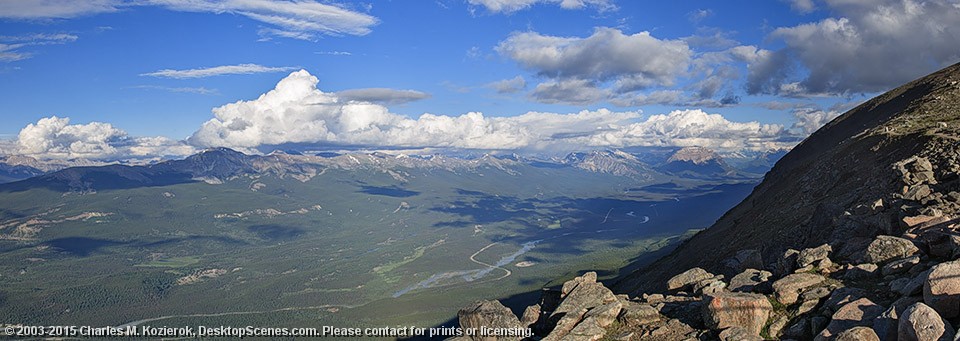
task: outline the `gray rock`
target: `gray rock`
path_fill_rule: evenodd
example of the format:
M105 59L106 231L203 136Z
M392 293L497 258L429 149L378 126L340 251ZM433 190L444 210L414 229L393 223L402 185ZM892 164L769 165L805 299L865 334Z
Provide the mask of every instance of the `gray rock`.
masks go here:
M895 259L908 257L918 253L919 249L909 240L897 237L881 235L876 237L870 244L865 252L864 260L869 263L882 264Z
M909 200L915 201L919 201L929 196L932 192L929 186L925 184L919 184L917 185L909 186L903 194L904 199Z
M596 283L596 273L589 273L566 282L563 286L565 294L557 307L551 314L549 319L557 321L556 326L550 334L544 339L558 340L564 337L576 327L590 310L600 306L619 301L615 295L600 283Z
M832 247L828 244L824 244L815 248L808 248L801 251L800 252L797 258L797 266L801 268L811 265L814 265L814 263L825 259L828 259L829 253L833 251Z
M569 294L574 288L582 283L596 283L597 279L597 275L596 272L588 272L583 275L575 278L564 283L561 290L561 298Z
M864 297L866 293L862 289L846 287L836 289L832 292L828 299L824 302L822 310L827 315L831 315L848 303Z
M834 338L841 332L859 326L871 326L876 318L884 312L884 308L865 298L862 298L846 304L834 313L829 323L814 339L817 341L826 341Z
M909 257L893 261L887 264L882 268L881 273L883 276L894 275L908 272L913 266L920 263L920 259L919 255L914 255Z
M784 277L774 282L772 286L775 296L779 302L788 305L795 303L800 293L805 289L821 283L826 279L821 275L804 273L792 274Z
M719 335L720 340L725 341L763 341L763 338L758 335L753 334L743 328L739 327L731 327L721 331Z
M801 340L806 340L810 338L811 332L811 327L810 318L804 317L798 319L788 328L784 331L782 336L785 338L789 338Z
M769 281L773 274L767 271L752 269L747 269L731 279L728 289L735 292L749 292L770 293L771 289Z
M783 314L779 314L772 318L768 327L768 335L774 338L778 338L785 327L790 320L789 316Z
M905 310L899 320L898 329L898 340L903 341L952 341L954 337L954 330L934 309L922 303L916 303Z
M860 327L855 327L842 332L833 340L837 341L879 341L879 337L875 331L869 327L859 326Z
M583 319L568 333L564 335L563 340L587 340L591 341L600 339L604 336L606 332L605 328L612 324L620 313L622 305L621 301L615 301L596 307L592 309L584 315Z
M704 322L707 327L716 330L737 326L742 328L752 335L759 335L772 310L772 306L766 296L758 294L740 293L720 293L711 295L705 295L702 308Z
M918 274L906 285L898 292L904 296L909 296L921 294L928 277L931 270L931 268ZM917 267L913 267L916 269Z
M923 287L923 292L924 302L945 318L952 318L960 315L960 261L953 261L939 264L931 268Z
M866 263L849 267L844 274L843 278L849 280L857 280L872 279L878 277L879 273L877 264Z
M903 288L911 282L911 278L898 278L894 280L893 280L888 283L889 291L899 293Z
M667 283L668 290L677 290L686 288L703 280L709 279L714 277L714 275L701 268L697 267L688 270L669 279Z
M526 307L520 320L521 326L528 327L536 323L540 318L541 312L542 312L540 304L537 304Z
M806 313L815 309L822 299L830 295L832 291L826 287L819 287L804 291L800 296L799 300L801 303L797 310L798 315Z
M658 310L648 304L642 304L640 303L627 301L623 303L621 315L617 318L625 325L647 325L658 321L662 318Z
M727 287L726 283L722 281L723 276L721 274L710 279L704 280L699 282L693 286L693 292L699 295L713 294L721 292Z
M458 313L459 323L462 329L473 329L478 330L482 327L491 328L521 328L520 321L512 311L504 306L498 300L485 301L478 301L462 309ZM490 337L474 336L472 340L498 340L498 337ZM517 340L520 338L512 338Z

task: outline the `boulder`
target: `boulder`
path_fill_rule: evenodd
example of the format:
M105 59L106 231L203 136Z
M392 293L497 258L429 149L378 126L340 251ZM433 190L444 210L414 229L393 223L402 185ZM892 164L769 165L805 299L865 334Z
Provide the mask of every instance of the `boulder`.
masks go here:
M939 264L932 267L923 285L923 292L924 302L945 318L952 318L960 315L960 261L953 261Z
M882 235L876 237L869 245L865 251L864 257L864 261L870 263L882 264L895 259L908 257L918 253L919 249L909 240L902 238L891 236Z
M898 278L889 282L888 285L889 291L893 292L898 293L911 282L911 278Z
M864 290L857 288L843 287L835 290L831 293L828 299L824 302L822 310L827 315L831 315L842 307L848 303L864 297L866 293Z
M919 184L907 187L903 193L903 198L907 200L919 201L929 196L932 192L929 186L925 184Z
M717 293L723 291L727 287L726 283L722 281L724 275L719 275L709 279L703 280L693 285L693 292L699 295L703 295Z
M901 295L906 296L910 296L914 295L921 294L926 283L930 272L933 269L928 269L914 276L910 281L898 291ZM918 267L914 267L915 270Z
M719 293L704 296L702 308L704 322L707 327L716 330L720 330L736 326L740 327L752 335L759 335L772 310L772 306L766 296L758 294L740 293Z
M597 275L596 272L588 272L583 275L576 277L573 279L566 282L562 285L561 292L561 298L569 294L574 288L582 283L596 283L597 279Z
M725 341L763 341L763 338L758 335L751 333L745 329L740 327L730 327L720 332L718 336L720 340Z
M896 260L895 260L883 266L881 273L883 276L894 275L908 272L913 266L920 263L920 258L917 254L912 256Z
M869 327L859 326L860 327L855 327L842 332L833 340L837 341L879 341L879 337L875 331Z
M767 271L752 269L746 269L746 270L735 276L730 281L729 290L736 292L748 292L771 293L769 281L773 274Z
M564 284L565 288L571 281L578 281L577 285L572 288L552 313L551 316L567 313L576 312L582 309L588 310L601 305L616 301L618 301L615 295L608 289L603 284L592 281L588 277L585 281L579 277Z
M521 328L520 322L516 315L509 309L496 300L489 301L488 300L478 301L462 309L458 313L459 323L462 329L473 329L478 330L482 327L491 328ZM472 340L498 340L498 337L492 337L474 336Z
M821 283L826 279L824 277L819 275L806 273L800 273L786 276L774 282L772 286L775 296L779 302L788 305L795 303L800 293L805 289Z
M898 341L953 341L954 337L954 330L934 309L922 303L915 303L905 310L899 320L898 329Z
M876 278L879 274L877 265L870 263L866 263L849 267L844 274L843 278L849 280L860 280Z
M616 296L602 284L596 282L596 274L591 272L564 283L561 293L562 299L549 317L549 321L556 321L556 325L552 331L545 340L558 340L564 337L576 327L590 310L614 302L620 303Z
M815 309L822 299L830 295L832 291L826 287L818 287L804 291L800 296L799 300L801 303L797 310L798 315L806 313Z
M556 341L564 339L580 322L587 313L589 309L585 308L580 309L580 310L551 315L551 319L559 318L552 330L547 336L542 339L545 341Z
M846 304L834 313L829 323L813 340L824 341L832 339L842 332L849 329L860 326L871 326L876 318L883 313L885 309L866 298L862 298Z
M778 314L772 318L768 327L768 336L777 339L781 333L790 321L790 316L783 314Z
M526 307L520 320L521 326L527 327L531 326L537 322L540 318L541 312L542 312L540 304L537 304Z
M828 244L824 244L814 248L808 248L801 251L800 252L797 258L797 266L801 268L811 265L817 265L813 263L828 259L829 253L833 251L831 246Z
M668 290L677 290L686 288L703 280L709 279L714 277L714 275L701 268L697 267L688 270L669 279L667 283Z
M657 309L648 304L643 304L630 301L622 302L622 310L620 315L618 318L622 324L629 325L647 325L658 321L662 318Z
M612 324L620 313L622 305L621 301L615 301L594 308L587 312L579 323L563 337L563 340L577 340L590 341L597 340L603 337L606 332L605 328Z

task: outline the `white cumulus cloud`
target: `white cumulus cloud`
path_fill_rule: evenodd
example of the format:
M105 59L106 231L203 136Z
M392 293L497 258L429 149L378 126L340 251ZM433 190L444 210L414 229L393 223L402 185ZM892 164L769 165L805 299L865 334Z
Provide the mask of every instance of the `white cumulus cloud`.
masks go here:
M70 124L70 119L52 116L27 125L18 134L15 148L16 154L26 155L44 159L73 159L77 158L94 160L119 159L131 157L180 156L190 154L196 151L193 147L182 142L163 137L131 137L124 131L114 127L110 123L94 122L83 124Z
M596 29L591 36L585 38L548 36L535 32L526 32L514 33L495 48L499 53L544 76L602 80L615 79L625 80L629 79L645 84L671 85L676 77L685 72L691 60L692 52L685 42L678 40L660 40L645 32L628 35L618 29L601 27Z

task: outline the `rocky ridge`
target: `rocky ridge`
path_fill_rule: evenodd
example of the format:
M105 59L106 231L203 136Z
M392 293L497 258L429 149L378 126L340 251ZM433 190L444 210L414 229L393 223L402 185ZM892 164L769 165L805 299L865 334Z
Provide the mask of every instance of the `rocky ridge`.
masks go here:
M536 334L528 339L573 340L957 340L956 327L960 326L960 108L960 63L891 91L861 105L828 124L785 156L746 200L721 218L716 224L693 237L663 259L620 280L608 290L591 272L566 282L560 290L545 290L540 302L527 308L522 319L508 316ZM461 311L461 327L473 327L465 318Z

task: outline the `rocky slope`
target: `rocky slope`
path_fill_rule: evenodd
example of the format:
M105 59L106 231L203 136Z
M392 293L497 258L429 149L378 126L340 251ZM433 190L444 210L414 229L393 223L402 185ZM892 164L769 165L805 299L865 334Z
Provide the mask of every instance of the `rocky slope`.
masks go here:
M750 196L707 229L692 237L663 259L620 280L611 290L596 282L594 273L566 282L559 291L546 291L539 303L528 307L521 320L511 314L482 321L498 321L530 328L536 335L531 338L586 340L608 339L665 340L749 340L772 339L819 340L954 340L960 322L960 212L960 63L878 96L832 121L782 158ZM470 314L483 309L464 309L460 315L463 328L475 327L482 322ZM494 306L492 302L480 302L477 306Z

